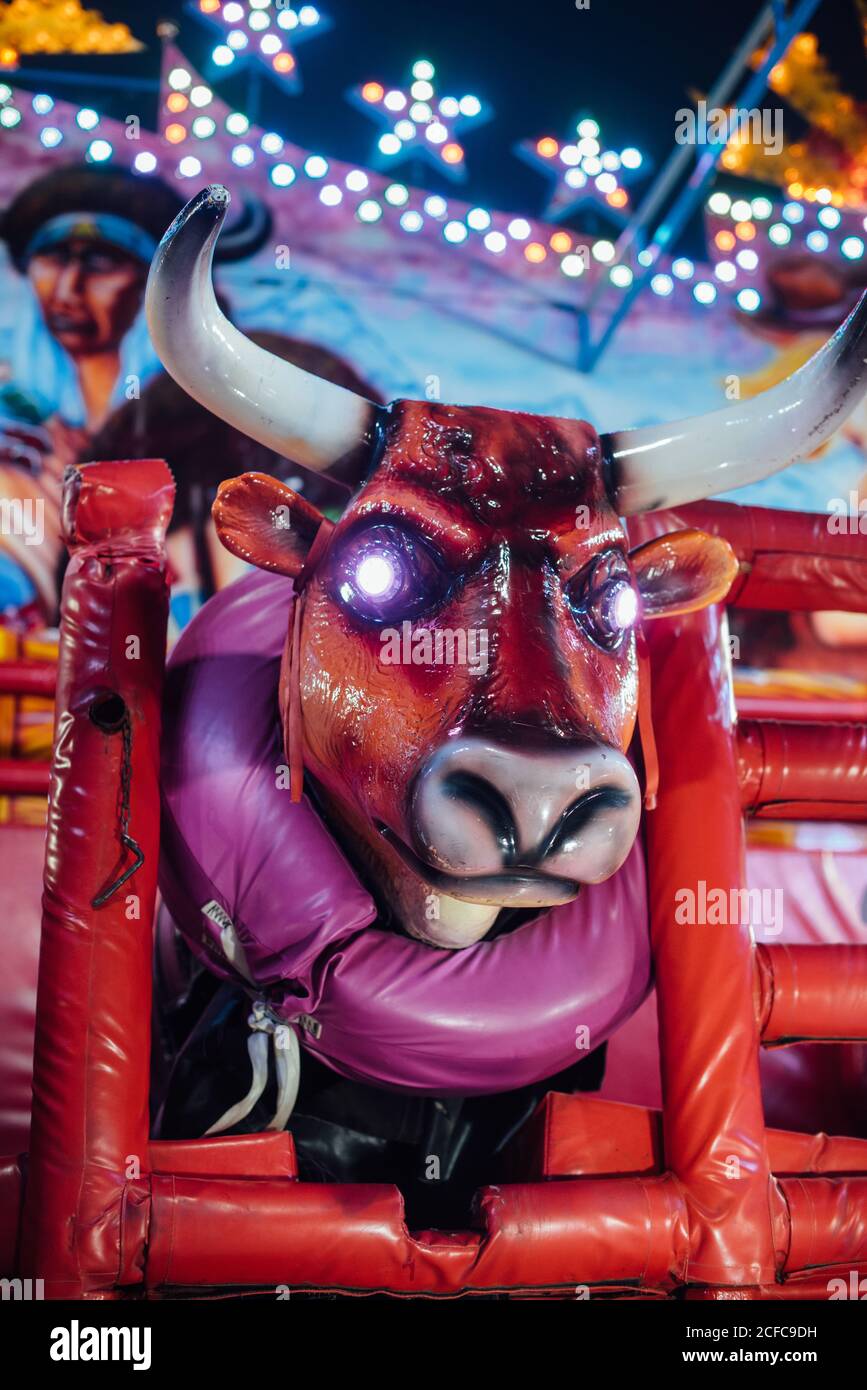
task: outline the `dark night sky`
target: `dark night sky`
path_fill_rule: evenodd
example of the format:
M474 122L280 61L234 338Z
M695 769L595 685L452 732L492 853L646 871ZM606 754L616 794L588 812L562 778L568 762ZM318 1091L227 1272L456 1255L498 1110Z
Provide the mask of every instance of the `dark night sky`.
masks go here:
M544 177L518 160L510 150L517 139L549 133L562 137L575 114L593 114L601 123L606 142L619 147L633 142L660 163L673 146L674 111L685 104L690 87L707 91L759 8L760 0L730 0L725 4L702 4L692 0L591 0L590 10L576 11L573 0L453 0L322 0L322 7L334 20L333 30L298 47L304 90L299 96L286 95L264 78L261 123L317 152L361 163L368 162L377 127L343 99L347 87L370 77L403 85L413 59L426 55L436 64L443 90L476 92L496 108L494 120L465 136L469 174L466 197L494 207L538 214L544 206L547 186ZM186 12L180 0L92 0L108 19L125 19L150 50L140 55L100 60L100 70L155 77L160 55L153 34L158 20L169 17L180 25L178 42L193 63L206 69L215 34ZM853 0L823 0L811 26L837 75L854 96L867 99L867 68ZM108 114L123 115L135 108L149 125L156 121L156 96L136 94L134 105L128 94L57 87L53 94L88 101ZM247 80L240 75L212 83L226 100L244 110ZM424 165L426 186L445 189L449 186ZM52 60L67 69L73 59Z

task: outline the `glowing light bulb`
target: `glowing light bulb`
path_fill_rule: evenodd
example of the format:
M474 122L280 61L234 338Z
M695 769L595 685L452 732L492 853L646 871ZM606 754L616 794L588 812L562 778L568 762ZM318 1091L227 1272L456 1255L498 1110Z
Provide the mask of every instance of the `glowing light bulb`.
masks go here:
M743 289L736 295L736 302L741 309L746 312L755 312L759 307L761 303L761 295L752 287Z

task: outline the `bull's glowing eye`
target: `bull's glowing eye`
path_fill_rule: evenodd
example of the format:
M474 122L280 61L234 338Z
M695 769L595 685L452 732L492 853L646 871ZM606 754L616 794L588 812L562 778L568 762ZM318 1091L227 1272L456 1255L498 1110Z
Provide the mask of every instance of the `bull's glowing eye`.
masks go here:
M414 619L440 602L447 588L447 575L443 559L429 542L400 524L376 520L352 530L335 550L331 571L331 587L344 607L360 618L379 624Z
M637 596L633 588L624 586L619 588L615 595L611 608L612 619L617 628L623 630L633 625L637 616L638 610Z
M356 582L359 589L369 598L380 598L386 595L395 582L395 570L389 559L380 555L367 555L358 565L356 573Z
M607 551L598 556L566 586L567 598L578 620L591 639L599 646L608 651L617 651L638 619L639 613L638 597L625 556L619 551Z

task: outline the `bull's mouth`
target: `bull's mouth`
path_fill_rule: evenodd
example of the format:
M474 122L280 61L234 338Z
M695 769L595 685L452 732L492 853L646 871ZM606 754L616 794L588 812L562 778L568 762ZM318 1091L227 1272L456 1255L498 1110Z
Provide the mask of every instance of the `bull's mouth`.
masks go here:
M422 859L397 835L378 820L375 827L383 840L394 850L413 873L432 889L450 897L468 902L498 906L540 908L561 905L574 899L580 891L580 884L574 880L540 872L530 868L520 868L500 874L462 876L450 874L435 868Z

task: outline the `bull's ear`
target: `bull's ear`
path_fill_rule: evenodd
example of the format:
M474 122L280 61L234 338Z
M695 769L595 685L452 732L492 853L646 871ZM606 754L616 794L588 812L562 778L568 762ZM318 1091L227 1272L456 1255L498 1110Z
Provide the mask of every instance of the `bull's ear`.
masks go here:
M251 472L221 483L211 511L220 541L231 553L258 567L294 577L300 572L314 537L325 517L315 507L285 484L265 474Z
M693 528L671 533L645 543L629 553L641 596L644 617L651 618L687 613L724 599L738 571L738 563L734 552L727 541Z

